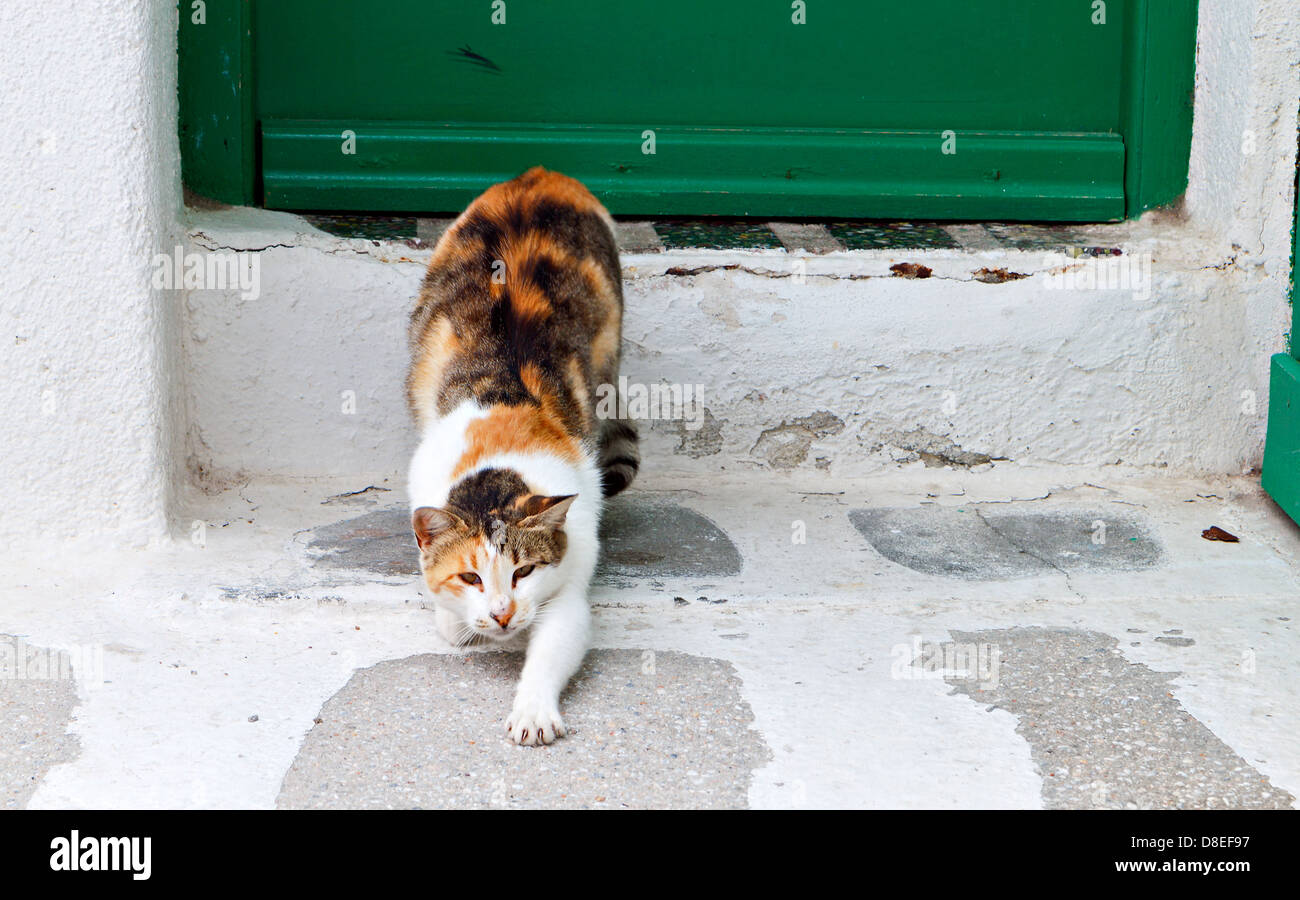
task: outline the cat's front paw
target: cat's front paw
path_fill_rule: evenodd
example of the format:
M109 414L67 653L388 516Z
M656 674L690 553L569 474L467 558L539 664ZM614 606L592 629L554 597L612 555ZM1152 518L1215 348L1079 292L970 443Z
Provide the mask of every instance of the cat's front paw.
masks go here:
M533 746L540 744L549 744L558 738L564 737L567 732L556 702L544 702L533 699L519 698L515 703L512 711L506 722L507 731L511 740L520 745Z

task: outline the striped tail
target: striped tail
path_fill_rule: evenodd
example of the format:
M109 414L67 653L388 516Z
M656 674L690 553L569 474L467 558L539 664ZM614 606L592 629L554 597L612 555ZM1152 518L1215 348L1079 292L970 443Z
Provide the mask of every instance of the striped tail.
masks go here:
M599 464L602 471L602 491L604 497L612 497L628 487L634 479L639 469L638 435L635 426L624 420L606 419L601 422Z

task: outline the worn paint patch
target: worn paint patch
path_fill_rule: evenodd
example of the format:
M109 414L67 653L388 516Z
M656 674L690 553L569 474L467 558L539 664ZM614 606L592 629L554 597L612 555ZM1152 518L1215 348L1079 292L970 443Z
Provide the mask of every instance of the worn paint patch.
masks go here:
M766 462L770 467L778 469L792 469L803 463L807 458L814 441L843 432L845 425L843 420L829 411L822 410L764 430L751 450L751 455Z
M1271 782L1186 711L1172 694L1171 683L1180 673L1157 672L1123 658L1116 639L1100 632L1032 627L951 633L955 644L996 649L997 666L992 681L944 676L957 691L992 709L1003 709L1017 716L1016 732L1028 741L1043 782L1043 801L1048 808L1290 808L1294 798Z
M972 272L973 279L978 282L990 284L999 284L1023 279L1029 277L1027 273L1014 272L1002 267L995 268L983 267Z
M1063 252L1086 243L1085 236L1069 226L1059 225L1047 226L991 223L985 226L987 230L996 240L1000 246L1029 251L1040 251L1055 250Z
M729 662L685 653L642 650L598 650L591 652L561 701L569 736L545 748L521 748L506 740L503 723L522 662L521 654L421 655L382 663L360 671L325 704L283 782L276 805L291 808L744 808L753 772L772 755L752 724L755 717L740 692L741 681Z
M904 462L919 460L927 467L938 468L949 466L960 468L968 468L989 463L995 460L1002 461L1005 457L994 457L986 453L965 450L946 435L939 435L922 428L906 432L890 431L880 435L878 447L888 446L904 451L907 455L897 461Z
M770 222L769 227L782 243L787 251L793 253L809 253L819 255L845 249L823 224L815 223Z
M1153 567L1162 560L1163 550L1142 520L1133 514L1100 509L1024 511L975 507L959 509L930 506L915 508L856 509L849 512L850 521L875 550L891 561L918 572L972 580L1026 577L1078 570L1133 570Z
M6 650L4 664L7 670L0 680L0 733L6 737L0 744L0 809L25 809L41 781L53 766L70 762L80 754L80 742L67 731L78 699L74 679L58 676L62 668L58 661L59 654L45 648L30 646L15 636L0 634L0 646ZM27 677L37 672L44 673L41 677Z
M702 421L698 429L689 429L684 421L679 420L674 423L679 440L678 446L673 449L675 454L686 455L692 458L699 458L717 454L721 451L723 444L722 428L726 421L715 418L707 406L703 411Z
M920 264L908 262L894 264L890 266L890 270L893 276L914 279L923 279L931 277L933 273L932 269L926 266Z

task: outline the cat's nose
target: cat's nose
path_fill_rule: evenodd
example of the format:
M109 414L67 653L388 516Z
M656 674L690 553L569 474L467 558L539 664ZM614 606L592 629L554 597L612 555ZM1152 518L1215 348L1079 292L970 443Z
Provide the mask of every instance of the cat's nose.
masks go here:
M515 605L512 601L508 608L502 613L492 613L491 618L499 624L504 630L517 610Z

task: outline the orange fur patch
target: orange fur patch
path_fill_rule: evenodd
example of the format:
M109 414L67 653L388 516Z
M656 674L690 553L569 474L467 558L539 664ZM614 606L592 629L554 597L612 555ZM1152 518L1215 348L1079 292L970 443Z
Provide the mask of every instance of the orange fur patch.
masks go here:
M453 470L452 477L457 478L476 467L481 460L497 454L540 452L558 456L573 462L581 460L581 449L578 443L564 428L556 416L547 409L543 400L543 407L498 405L491 408L487 416L472 421L466 429L466 449Z
M520 378L525 387L532 396L538 399L544 414L562 427L565 417L561 410L562 406L551 387L545 380L543 371L536 363L528 362L520 369ZM586 423L589 417L584 411L586 406L586 397L585 379L579 379L575 395L580 405L579 410L583 423ZM572 362L577 363L575 358Z
M479 566L482 543L481 538L471 538L467 537L441 551L434 566L424 568L424 575L428 586L434 593L448 588L467 591L480 589L466 584L457 577L461 573L475 570ZM422 556L422 564L427 564L427 557Z
M513 287L510 296L510 304L516 315L521 319L545 320L551 313L552 309L551 304L545 295L533 285L526 282Z
M408 380L408 394L411 406L417 422L423 423L436 417L437 399L440 392L444 373L460 346L450 321L445 318L439 318L428 325L420 337L418 354L413 364Z
M598 382L605 380L614 381L621 345L621 319L616 308L606 309L606 317L591 344L591 359L594 376Z
M582 419L583 431L590 431L592 426L593 410L587 384L588 380L582 369L581 361L576 355L569 359L566 370L569 386Z
M556 202L570 205L582 211L593 211L604 210L599 202L581 182L560 173L548 171L540 167L536 167L525 174L534 178L528 185L529 193L539 199L543 198Z
M552 202L569 205L581 211L607 215L600 203L581 182L559 173L549 171L539 166L532 168L516 179L494 185L486 190L467 210L492 216L509 207L529 210L542 201Z
M543 402L547 392L542 369L535 363L526 361L520 370L520 378L523 384L530 394Z

